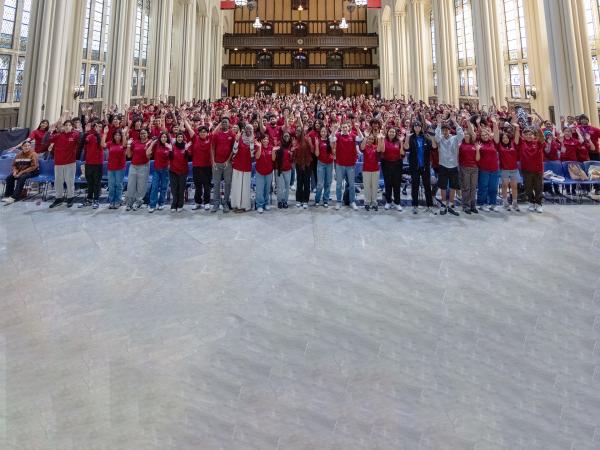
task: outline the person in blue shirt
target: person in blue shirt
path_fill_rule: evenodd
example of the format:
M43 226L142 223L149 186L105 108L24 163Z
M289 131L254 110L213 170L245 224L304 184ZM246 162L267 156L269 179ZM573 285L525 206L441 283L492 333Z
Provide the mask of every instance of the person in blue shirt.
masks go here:
M424 188L426 205L426 213L433 215L437 214L433 210L433 202L431 190L431 148L438 148L435 140L424 132L423 125L420 121L414 121L412 126L404 141L404 149L409 152L409 171L411 175L411 188L413 213L418 214L418 201L419 187L422 182Z

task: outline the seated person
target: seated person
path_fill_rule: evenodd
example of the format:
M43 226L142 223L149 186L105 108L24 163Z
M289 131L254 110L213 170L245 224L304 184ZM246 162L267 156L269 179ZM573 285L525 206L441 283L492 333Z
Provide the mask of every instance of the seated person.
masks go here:
M6 178L5 197L1 200L7 204L10 204L20 199L24 185L29 178L37 176L39 173L38 155L34 152L30 140L26 140L21 146L19 151L13 160L12 173Z

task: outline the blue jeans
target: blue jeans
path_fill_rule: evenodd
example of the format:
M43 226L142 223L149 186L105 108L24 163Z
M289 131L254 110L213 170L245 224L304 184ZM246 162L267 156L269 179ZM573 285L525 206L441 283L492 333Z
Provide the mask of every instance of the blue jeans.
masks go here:
M165 202L167 189L169 182L169 169L167 168L155 170L152 176L152 180L149 203L149 208L156 208L157 203L162 206Z
M336 199L338 203L341 203L343 198L342 183L345 178L346 180L349 191L349 200L350 204L355 203L355 166L342 166L336 163Z
M478 181L477 203L479 206L486 205L496 205L498 192L499 175L499 171L493 172L479 170Z
M271 182L272 184L272 173L268 175L262 175L257 172L256 175L256 208L264 208L268 203L269 205Z
M108 170L108 200L110 204L117 203L121 203L122 199L123 187L123 182L125 171L124 169L120 170Z
M277 179L277 196L278 204L282 202L287 203L288 201L291 175L292 171L281 172Z
M320 203L321 199L321 195L323 198L323 202L328 202L330 195L330 186L332 181L333 169L333 164L325 164L318 160L317 167L317 185L315 199L315 203Z

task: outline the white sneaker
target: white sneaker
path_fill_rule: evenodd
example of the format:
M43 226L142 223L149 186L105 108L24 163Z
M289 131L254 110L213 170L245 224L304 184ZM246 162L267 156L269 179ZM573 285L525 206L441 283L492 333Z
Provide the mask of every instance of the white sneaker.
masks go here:
M335 208L335 210L340 210L340 203L336 203Z
M302 203L298 202L296 204L297 209L298 207L299 209L302 205Z
M206 210L206 211L210 210L211 206L208 202L207 204L204 205L204 210Z
M352 202L350 205L350 207L354 210L358 210L358 208L355 202Z
M15 202L15 199L11 197L7 197L2 200L2 201L6 203L6 205L7 205L11 204Z
M537 213L543 213L543 207L540 203L540 205L537 205L536 210Z
M533 212L536 210L535 205L533 203L529 203L528 210L528 211Z
M434 210L433 208L428 208L430 207L426 208L425 213L431 215L437 215L437 214Z
M513 202L512 209L515 211L519 212L520 210L518 203L515 202L514 204Z
M160 211L164 209L164 205L160 205L156 208Z
M384 207L385 210L389 210L391 208L391 204L390 203L386 203Z
M493 212L497 212L496 207L496 205L490 205L489 208L490 211Z
M290 186L290 190L293 192L297 191L296 190L296 189L295 185L291 185L293 186Z
M303 209L308 209L308 205L307 203L303 203L302 206Z
M490 212L490 207L487 205L483 205L481 208L482 211L486 212Z
M152 213L156 210L153 208L149 207L148 210L149 213Z
M196 210L204 208L203 207L203 205L199 204L195 204L192 208L192 210Z
M177 209L176 208L172 208L171 207L170 212L173 213L177 212Z
M396 205L396 207L397 211L402 212L403 210L402 206L400 204Z
M179 208L178 207L177 212L184 212L185 210L185 208L181 207L183 208Z
M506 201L504 203L503 201L503 206L505 210L510 211L511 211L511 204Z
M270 209L271 209L269 205L265 205L264 210L265 211L270 211Z
M257 210L258 213L261 214L265 211L264 210L262 207L259 207Z

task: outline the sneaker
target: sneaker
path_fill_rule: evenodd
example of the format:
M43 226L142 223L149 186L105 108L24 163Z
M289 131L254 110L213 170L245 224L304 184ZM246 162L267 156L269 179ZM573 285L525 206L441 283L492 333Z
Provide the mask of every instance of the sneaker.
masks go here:
M417 208L416 206L412 208L413 215L414 213L415 215L418 214L418 206Z
M175 208L171 207L170 212L173 213L177 212L177 208Z
M271 209L269 205L265 205L264 208L265 211L270 211L270 209Z
M486 212L490 212L490 207L487 205L483 205L481 208L482 211Z
M543 213L543 207L540 203L540 205L537 205L536 210L537 213Z
M96 199L96 201L93 201L92 208L94 209L98 209L99 207L99 203Z
M371 207L370 209L370 205L366 204L368 205L365 205L364 207L366 211L370 211Z
M92 201L88 199L87 199L82 203L81 203L76 207L81 208L82 208L93 205L92 204Z
M455 210L453 206L450 206L447 208L449 213L455 216L459 216L459 213Z
M132 208L133 211L137 211L140 207L141 206L136 203L134 203L131 208Z
M446 206L444 206L440 208L440 215L446 215L448 211Z
M515 202L514 204L513 202L512 209L515 211L519 212L520 210L518 203Z
M298 202L296 204L297 209L298 208L302 207L302 203Z
M474 206L470 208L470 211L475 214L478 214L479 212L479 211L476 206Z
M391 208L391 204L390 203L386 203L384 207L385 210L389 210Z
M433 216L437 215L437 213L432 209L434 208L429 207L427 209L426 207L425 213Z
M15 199L11 197L7 197L2 200L7 205L9 205L15 202Z
M511 205L506 201L504 201L503 204L504 209L506 209L508 211L512 210L511 209Z
M55 199L52 204L50 204L49 208L54 208L59 205L63 203L63 199Z
M350 205L351 208L356 211L357 209L358 211L358 208L355 202L352 202Z
M211 213L215 213L219 210L219 206L217 205L213 205L210 211Z
M534 210L536 209L534 204L533 203L529 203L528 207L528 211L532 212L536 211Z
M199 204L196 203L192 208L192 210L194 210L203 209L203 205Z
M467 207L465 207L464 209L463 207L463 212L468 215L472 214L471 209Z
M230 208L228 204L226 202L223 206L223 212L226 213L230 212Z
M303 209L308 209L308 203L303 203L302 206Z
M204 209L205 211L209 211L211 209L211 205L208 203L204 205Z
M313 205L315 207L319 207L319 202L315 201Z
M126 207L126 211L130 211L132 210L132 206L131 205L127 205Z
M164 209L164 205L158 205L157 209L160 211Z
M74 198L72 197L67 199L67 207L70 208L72 207L74 202Z
M261 214L265 211L264 210L262 207L259 207L257 210L258 213Z
M496 205L490 205L489 208L490 212L498 212L497 208L496 210Z
M336 212L338 210L340 210L340 203L338 203L340 202L336 203L335 208Z
M328 203L326 202L324 202L323 205L324 208L328 208Z
M291 185L293 186L290 186L290 191L295 192L296 190L296 189L295 185Z
M283 207L283 202L278 202L277 207L279 208L277 209L282 209Z
M288 209L289 206L287 202L283 202L283 207L284 209Z
M155 208L149 207L148 210L149 213L153 213L155 210Z
M396 205L396 210L400 212L404 211L403 210L402 206L399 204Z
M115 203L111 203L109 206L109 209L116 209L116 207Z
M180 213L185 211L185 208L183 207L179 208L178 207L177 212L178 212Z

